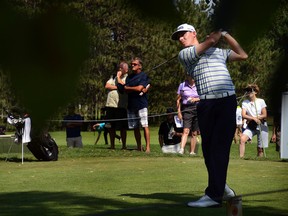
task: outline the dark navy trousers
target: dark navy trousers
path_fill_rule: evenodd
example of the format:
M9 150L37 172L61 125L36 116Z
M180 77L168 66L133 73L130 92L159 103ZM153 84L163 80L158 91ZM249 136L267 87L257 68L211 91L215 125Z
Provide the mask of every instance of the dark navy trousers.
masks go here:
M200 100L197 106L197 112L199 124L200 131L202 140L202 149L206 167L208 172L208 186L204 193L217 202L221 203L224 191L226 180L229 161L230 149L231 145L234 135L236 127L236 109L237 105L236 96L232 95L224 98L216 99L210 99Z

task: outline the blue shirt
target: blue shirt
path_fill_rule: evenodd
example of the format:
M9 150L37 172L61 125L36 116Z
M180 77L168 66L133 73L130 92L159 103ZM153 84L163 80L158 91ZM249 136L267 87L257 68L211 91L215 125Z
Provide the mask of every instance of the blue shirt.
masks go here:
M66 137L69 138L80 137L81 135L81 126L75 126L73 127L66 127ZM75 120L80 121L78 120L83 120L83 119L80 114L76 114L72 115L68 115L64 117L64 121L67 120L69 121L65 122L64 123L65 127L70 120Z
M226 65L226 62L230 54L231 50L227 49L221 49L212 47L207 50L199 56L196 53L195 46L183 48L179 53L178 58L181 63L185 68L189 74L195 81L197 89L199 95L210 95L223 93L229 91L235 91L234 85L231 78Z
M144 93L141 97L140 92L136 91L130 91L132 92L128 92L128 110L139 110L144 108L148 108L148 97L146 93ZM133 73L128 76L126 80L126 86L134 87L137 86L141 85L145 87L149 84L150 81L147 75L147 74L142 71L143 72L141 72L137 74Z
M98 131L100 133L105 130L105 124L107 123L100 123L98 127L97 126L96 131Z

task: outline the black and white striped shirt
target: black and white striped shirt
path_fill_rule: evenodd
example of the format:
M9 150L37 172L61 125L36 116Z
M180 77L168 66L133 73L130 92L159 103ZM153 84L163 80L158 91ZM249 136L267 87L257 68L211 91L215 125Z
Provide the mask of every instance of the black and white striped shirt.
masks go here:
M228 70L226 64L226 62L231 51L230 49L223 49L212 47L199 56L196 53L195 46L185 48L180 51L178 56L179 60L186 70L195 81L197 89L199 95L212 95L219 94L230 91L235 91L235 88Z

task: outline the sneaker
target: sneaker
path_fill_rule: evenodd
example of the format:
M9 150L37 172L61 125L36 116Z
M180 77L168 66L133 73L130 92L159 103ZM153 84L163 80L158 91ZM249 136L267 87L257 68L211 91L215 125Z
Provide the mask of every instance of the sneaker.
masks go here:
M225 186L223 198L224 201L227 201L232 198L236 196L236 195L235 191L230 188L226 183Z
M195 201L189 202L186 204L190 207L220 207L221 205L221 204L211 199L208 195L206 195L202 196L199 200Z
M196 156L196 153L194 152L190 152L191 157L192 156Z
M179 148L181 149L177 152L180 154L184 154L184 149L183 148Z

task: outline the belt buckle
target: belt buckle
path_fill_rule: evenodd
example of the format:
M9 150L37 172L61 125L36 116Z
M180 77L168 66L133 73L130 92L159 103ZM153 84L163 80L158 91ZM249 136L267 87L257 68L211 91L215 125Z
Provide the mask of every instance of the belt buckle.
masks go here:
M216 95L215 96L214 98L216 99L219 99L224 97L224 93L221 93Z

